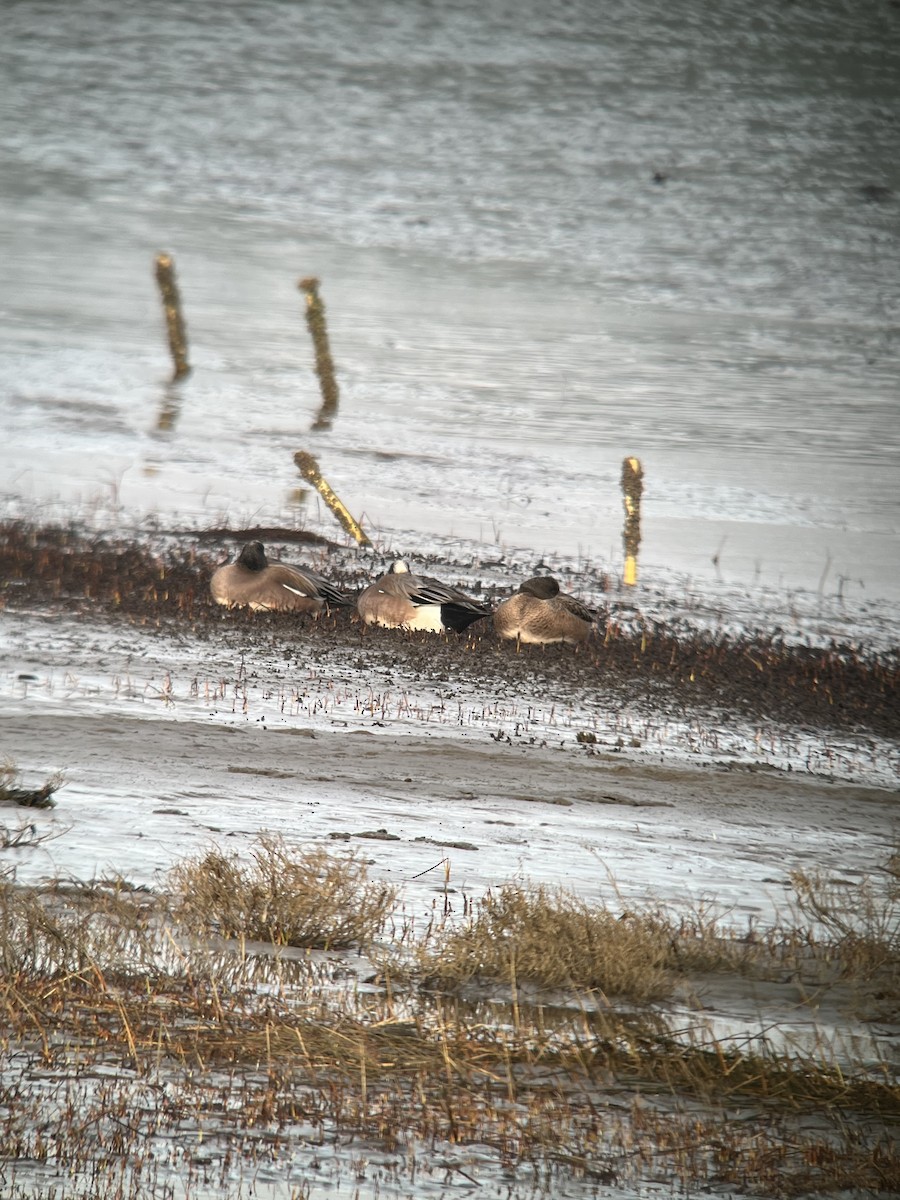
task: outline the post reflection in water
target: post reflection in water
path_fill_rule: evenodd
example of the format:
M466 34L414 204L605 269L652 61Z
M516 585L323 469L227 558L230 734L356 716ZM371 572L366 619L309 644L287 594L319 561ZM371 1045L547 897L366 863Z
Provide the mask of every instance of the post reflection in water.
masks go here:
M155 433L171 433L174 429L181 410L181 396L176 388L169 384L164 390L155 427Z
M623 532L623 541L625 553L624 584L634 586L637 581L637 562L640 539L640 506L643 487L643 470L639 459L635 457L626 457L623 461L621 480L625 513L625 520Z

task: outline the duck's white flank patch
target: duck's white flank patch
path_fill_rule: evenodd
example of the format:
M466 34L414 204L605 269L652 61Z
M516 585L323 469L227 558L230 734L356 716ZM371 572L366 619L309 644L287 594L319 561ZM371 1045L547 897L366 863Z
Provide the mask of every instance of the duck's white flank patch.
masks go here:
M440 632L446 628L442 621L441 605L421 605L416 607L415 614L408 620L404 622L404 628Z

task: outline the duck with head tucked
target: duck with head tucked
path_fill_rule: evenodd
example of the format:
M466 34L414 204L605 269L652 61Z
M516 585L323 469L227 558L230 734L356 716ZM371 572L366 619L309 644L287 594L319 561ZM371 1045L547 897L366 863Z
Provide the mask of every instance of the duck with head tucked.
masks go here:
M211 577L210 588L214 602L227 607L247 607L257 610L293 611L317 616L327 607L351 607L355 601L321 576L308 569L281 563L270 563L261 542L253 541L245 545L236 561L219 567Z
M493 617L494 627L499 636L525 643L542 644L563 642L580 643L589 637L599 618L599 614L574 597L561 592L558 581L550 576L537 576L522 583L516 593L498 606Z
M460 633L474 622L488 615L489 609L458 590L430 577L413 574L404 560L396 560L384 575L363 590L357 601L358 612L365 623L395 628L441 632L451 629Z

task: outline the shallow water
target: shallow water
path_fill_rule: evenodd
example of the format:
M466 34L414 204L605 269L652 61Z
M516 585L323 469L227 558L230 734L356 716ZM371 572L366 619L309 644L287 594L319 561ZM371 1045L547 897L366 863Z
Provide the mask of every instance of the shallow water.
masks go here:
M900 74L900 14L889 6L721 5L701 22L692 6L643 0L603 26L588 2L547 14L541 6L385 4L377 17L352 3L244 8L163 3L129 12L96 0L71 9L28 2L10 7L0 59L11 100L0 120L0 245L8 272L0 346L0 406L7 438L0 492L34 508L109 514L128 524L154 513L188 526L263 518L338 528L298 480L291 453L305 447L382 550L529 552L535 561L582 556L622 567L621 459L638 454L646 471L641 559L644 574L841 593L854 600L899 599L897 191L893 147ZM309 432L320 403L296 277L320 274L342 398L332 430ZM172 389L151 259L160 248L176 255L195 373Z

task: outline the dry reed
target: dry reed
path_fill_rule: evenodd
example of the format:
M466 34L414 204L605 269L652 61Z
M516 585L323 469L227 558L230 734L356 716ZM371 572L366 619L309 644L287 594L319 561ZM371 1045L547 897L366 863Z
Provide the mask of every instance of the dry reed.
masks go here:
M227 936L241 936L283 945L333 949L366 943L379 932L396 899L395 890L387 884L368 881L366 866L353 856L339 858L320 848L294 850L279 837L262 835L250 850L249 861L242 863L236 855L227 856L216 849L177 865L171 874L176 919L196 931L215 929Z
M604 993L642 1001L659 998L671 989L665 969L669 942L652 923L614 915L609 909L592 906L564 889L506 884L485 899L465 925L443 930L435 944L422 947L419 967L431 985L447 989L478 979L512 983L526 981L553 988L597 989Z
M34 787L22 786L20 772L15 763L8 759L0 765L0 804L9 803L24 807L39 808L49 808L54 806L53 796L64 784L64 776L60 773L55 773L41 785Z
M138 1173L133 1195L152 1196L153 1159L142 1152L148 1134L175 1142L187 1133L224 1164L255 1163L262 1136L278 1144L339 1133L394 1151L420 1140L432 1148L477 1144L498 1168L539 1170L549 1196L564 1176L606 1181L668 1178L684 1190L731 1185L786 1196L855 1184L887 1193L900 1177L900 1157L883 1126L900 1118L900 1093L887 1078L830 1064L823 1053L786 1057L765 1044L740 1047L673 1032L660 1013L563 1010L518 1003L509 1022L500 1010L416 991L404 995L386 981L380 995L326 983L308 961L269 959L273 976L261 986L252 982L240 944L218 952L170 926L165 902L114 881L110 884L0 890L0 1159L45 1164L90 1176L113 1150ZM542 937L568 938L577 947L617 935L552 891L522 887L496 899L492 929L501 938L520 937L525 913L537 920ZM256 847L248 872L271 882L271 904L289 901L296 881L283 864L307 861L269 839ZM531 974L531 959L507 953L499 969L516 964L506 977ZM811 1132L795 1119L814 1111L822 1128ZM180 882L189 886L203 860L193 860ZM332 867L307 870L304 888ZM367 883L351 871L357 902ZM642 1098L629 1108L620 1099L629 1091ZM641 924L634 915L616 925ZM726 1119L738 1105L740 1121ZM575 975L570 962L558 973Z

